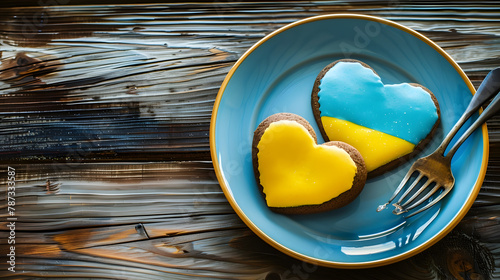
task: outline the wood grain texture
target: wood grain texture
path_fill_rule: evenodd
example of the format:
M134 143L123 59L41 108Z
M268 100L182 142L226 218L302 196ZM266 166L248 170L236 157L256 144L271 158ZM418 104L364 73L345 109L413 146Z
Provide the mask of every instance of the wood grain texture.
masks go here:
M500 198L500 117L488 122L490 141L490 160L483 187L473 207L456 229L439 243L417 256L392 265L360 271L323 268L295 260L270 247L247 228L230 207L217 182L209 157L208 130L213 103L219 87L231 66L254 43L277 28L306 17L332 13L361 13L383 17L413 28L436 42L456 60L477 87L488 71L500 64L500 7L496 1L355 1L207 2L166 4L153 0L146 4L131 0L115 1L54 0L36 1L3 0L0 9L0 162L2 171L10 164L18 171L16 192L18 221L16 231L17 274L7 273L7 263L2 260L8 248L6 224L6 189L0 191L0 275L10 279L51 278L140 279L332 279L391 279L459 279L500 279ZM450 262L449 256L457 256L457 266ZM7 177L0 175L0 185L5 186Z
M374 279L437 279L438 272L445 268L446 250L461 248L467 255L475 254L476 261L481 260L476 256L482 252L498 261L498 217L470 215L460 225L461 229L423 253L402 262L382 267L359 271L324 268L292 259L268 245L249 230L232 210L219 187L210 162L172 162L168 163L147 163L49 164L17 165L16 212L16 250L18 271L15 276L6 272L8 264L0 262L0 274L13 279L36 277L60 277L110 279L178 279L214 278L229 279L328 279L332 275L336 275L336 279L366 279L367 275ZM2 252L7 251L7 237L5 217L6 200L3 195L0 199L2 218L0 224L0 247ZM456 245L450 246L445 242L455 242L456 237L461 237ZM5 185L7 180L1 179L0 184ZM475 235L477 239L462 237ZM47 185L58 187L47 190ZM1 171L7 166L0 166Z
M384 4L373 2L363 5L338 1L333 3L295 2L280 3L260 2L213 2L186 4L154 4L111 6L41 6L2 8L0 19L1 42L0 105L1 118L0 135L6 135L6 143L0 147L0 160L63 161L100 160L104 161L129 159L144 160L209 159L208 133L211 110L219 87L229 69L242 53L265 35L293 21L315 15L346 12L370 14L397 21L424 34L446 50L463 68L477 86L490 68L499 63L498 46L500 7L464 1L460 6L418 5L412 1L395 1ZM71 3L71 1L54 0L54 3Z
M375 279L399 279L410 270L413 276L422 279L432 279L433 271L423 263L421 268L414 263L425 262L425 258L417 258L393 265L369 270L369 274L363 274L352 270L339 270L323 268L295 260L272 248L250 231L232 210L219 187L210 162L173 162L169 163L147 163L57 164L17 166L16 211L16 251L19 271L13 276L6 273L8 264L0 262L0 275L20 277L63 277L109 279L184 279L203 278L242 279L292 279L296 278L323 279L333 274L338 275L339 279L365 279L366 275L370 275ZM0 231L0 248L6 252L6 231ZM2 217L4 217L6 201L3 196L0 200ZM47 191L47 181L52 185L58 185L57 190ZM3 230L7 224L3 218L0 226ZM6 184L5 178L0 184Z

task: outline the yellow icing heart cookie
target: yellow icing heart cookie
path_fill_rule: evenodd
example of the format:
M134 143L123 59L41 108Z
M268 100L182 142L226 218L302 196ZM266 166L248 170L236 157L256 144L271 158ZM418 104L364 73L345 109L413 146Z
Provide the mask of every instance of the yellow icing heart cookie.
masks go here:
M267 204L273 211L286 214L304 214L321 212L341 207L348 204L356 198L362 190L366 180L366 168L360 153L350 145L340 142L328 142L318 146L315 132L306 120L296 115L287 113L279 113L271 116L264 120L257 128L254 133L252 152L254 171L261 191L265 198Z

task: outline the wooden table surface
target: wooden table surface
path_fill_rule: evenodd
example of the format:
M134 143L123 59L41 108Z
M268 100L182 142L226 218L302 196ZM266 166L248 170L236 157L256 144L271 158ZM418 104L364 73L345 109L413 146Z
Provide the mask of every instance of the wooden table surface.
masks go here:
M289 23L311 16L335 13L355 13L379 16L413 28L433 40L456 60L477 88L488 71L500 65L500 6L498 1L414 1L242 2L215 1L167 4L159 2L119 1L47 0L32 1L3 0L0 9L0 249L0 275L12 279L39 278L148 279L434 279L500 279L500 120L498 116L489 121L490 157L488 169L481 192L468 214L449 235L422 253L400 262L381 267L359 270L347 270L319 267L296 260L274 249L251 232L230 207L216 179L210 158L209 129L212 107L222 80L242 53L267 34ZM15 230L11 230L8 209L8 167L15 170ZM9 271L10 238L13 231L15 235L15 272Z

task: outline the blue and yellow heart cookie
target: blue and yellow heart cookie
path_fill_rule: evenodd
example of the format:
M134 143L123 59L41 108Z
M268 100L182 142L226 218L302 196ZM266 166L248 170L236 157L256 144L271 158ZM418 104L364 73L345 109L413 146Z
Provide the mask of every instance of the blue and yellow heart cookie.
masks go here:
M419 84L407 83L385 85L373 69L361 61L347 59L333 62L324 68L317 77L312 92L312 107L315 118L325 141L340 141L350 144L360 152L364 159L370 177L384 173L411 158L427 144L437 128L440 120L440 112L437 100L431 91Z

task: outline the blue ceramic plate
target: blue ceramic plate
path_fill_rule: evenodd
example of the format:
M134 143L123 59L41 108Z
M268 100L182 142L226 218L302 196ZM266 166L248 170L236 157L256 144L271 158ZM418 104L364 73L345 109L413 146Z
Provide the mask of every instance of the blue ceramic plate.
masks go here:
M221 186L228 200L241 219L261 238L281 251L302 260L324 266L344 268L362 268L388 264L411 256L429 247L447 234L463 217L477 196L485 174L488 154L488 140L486 127L472 135L453 158L452 167L456 180L455 189L440 203L427 212L408 219L393 215L390 210L376 212L377 206L387 201L412 162L377 178L370 179L359 197L346 207L328 212L310 215L281 215L270 211L258 190L252 167L251 144L254 130L262 120L275 113L284 112L295 113L307 119L316 130L319 143L323 142L313 116L310 101L313 83L320 70L332 61L343 58L353 58L366 62L379 74L385 83L416 82L430 89L436 96L440 104L442 121L439 131L421 157L434 150L465 109L474 91L473 86L459 66L437 45L419 33L391 21L369 16L338 14L308 18L288 25L268 35L247 51L231 69L221 87L213 111L210 132L210 141L213 164Z

